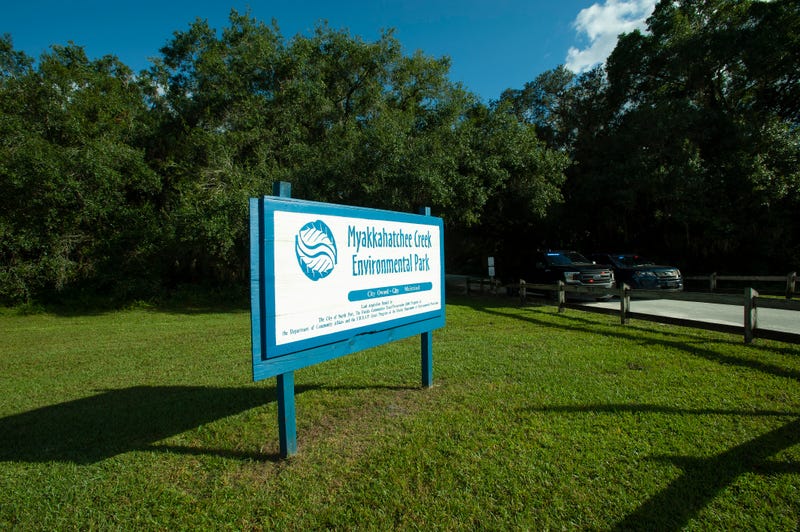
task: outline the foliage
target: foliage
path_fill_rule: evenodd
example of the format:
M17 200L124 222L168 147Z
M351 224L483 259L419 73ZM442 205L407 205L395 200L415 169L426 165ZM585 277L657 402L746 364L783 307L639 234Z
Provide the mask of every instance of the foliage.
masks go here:
M134 276L147 275L150 248L159 231L151 199L160 189L159 177L148 167L143 151L136 144L146 132L146 110L130 70L111 56L90 62L81 48L72 45L55 47L42 57L35 71L27 58L10 50L10 40L3 41L3 64L10 64L0 81L0 187L0 299L26 299L43 290L60 290L74 283L91 282L98 288Z
M779 39L787 39L800 23L800 10L796 3L720 2L661 2L649 21L650 35L633 33L621 39L607 66L609 103L615 111L614 143L599 171L628 191L620 206L629 225L665 233L677 251L699 258L728 260L748 250L758 258L791 259L783 246L787 241L785 231L793 229L787 210L794 211L800 186L800 173L797 166L800 142L796 112L762 87L786 83L789 93L797 91L795 68L787 65L786 58L772 58L775 19L778 15L784 24Z
M298 35L284 45L275 25L270 27L233 13L230 26L218 40L204 22L195 23L163 49L164 59L151 73L159 86L168 87L158 105L175 111L167 116L162 128L175 132L176 146L166 157L175 174L170 181L179 202L174 210L178 260L186 264L209 263L215 278L222 272L245 274L244 199L265 192L273 181L289 181L297 198L407 211L427 205L446 220L450 228L469 227L484 222L488 212L493 214L508 187L514 187L526 208L539 217L557 197L564 165L521 126L475 101L474 97L447 79L448 60L427 58L419 52L407 57L390 31L372 44L322 25L309 37ZM209 176L199 184L196 176Z
M135 77L113 57L89 62L80 46L56 47L35 66L3 40L2 116L6 135L2 185L9 190L4 202L2 260L0 298L14 301L89 283L102 291L110 280L141 288L143 281L170 288L188 282L213 284L242 283L248 275L247 198L268 193L274 181L290 181L295 197L411 212L428 205L454 230L476 226L498 211L512 189L527 218L540 217L559 196L565 158L549 152L527 128L509 120L504 112L488 108L448 78L449 60L430 58L419 52L407 57L390 30L372 44L321 24L312 35L283 39L276 24L268 25L232 11L229 26L220 33L199 19L172 37L151 69Z
M14 49L10 35L0 39L0 302L33 302L55 297L144 299L187 283L242 287L248 276L247 198L269 193L273 182L289 181L297 198L407 211L427 206L446 220L447 270L483 272L475 266L487 255L499 256L498 272L535 246L630 249L673 261L687 269L781 274L800 263L800 79L797 71L800 29L800 7L793 1L663 0L657 6L645 30L622 35L606 66L577 76L560 66L487 105L449 78L449 59L406 53L390 29L372 43L321 23L312 34L283 38L278 27L232 10L228 26L219 31L198 19L173 35L149 70L135 74L112 55L91 61L77 44L55 45L37 61Z
M522 121L535 124L540 136L553 147L568 150L573 161L564 190L565 208L553 210L553 232L545 235L552 242L589 248L632 248L660 255L697 269L731 268L751 271L790 268L800 260L796 213L800 189L800 134L797 105L800 87L796 66L800 23L800 8L796 2L780 0L773 2L716 0L706 2L684 1L660 1L649 20L647 31L622 35L606 66L573 79L561 68L543 74L523 89L504 93Z

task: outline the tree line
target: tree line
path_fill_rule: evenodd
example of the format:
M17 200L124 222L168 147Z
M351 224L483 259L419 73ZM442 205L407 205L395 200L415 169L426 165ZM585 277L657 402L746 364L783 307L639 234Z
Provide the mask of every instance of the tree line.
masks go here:
M800 138L798 133L800 8L793 2L707 1L660 1L646 31L623 35L605 67L576 76L561 66L487 104L449 77L448 59L406 53L390 30L372 43L322 24L312 35L285 38L277 27L232 10L228 26L219 32L200 19L172 36L148 70L136 73L113 56L91 60L77 44L56 45L36 60L13 48L12 36L0 37L0 301L14 303L85 291L120 298L145 297L189 283L238 286L246 284L249 271L247 198L270 193L274 181L289 181L297 198L407 211L426 205L445 220L447 271L479 270L486 255L497 256L499 272L517 276L525 251L539 247L632 248L699 269L736 257L746 262L735 270L783 268L800 260L798 206Z
M520 121L536 125L539 135L549 147L569 153L571 162L562 191L565 200L553 210L547 238L583 248L612 250L624 247L659 256L692 270L761 273L787 273L800 264L800 3L791 1L661 0L647 22L647 31L622 35L604 67L576 76L562 68L544 73L520 89L505 91L501 100L509 103Z

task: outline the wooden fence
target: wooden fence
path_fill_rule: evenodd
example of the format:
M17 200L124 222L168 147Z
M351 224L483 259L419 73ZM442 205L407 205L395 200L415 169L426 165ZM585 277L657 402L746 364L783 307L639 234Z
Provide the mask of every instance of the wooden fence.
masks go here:
M622 324L627 324L632 319L642 320L741 335L748 344L755 338L769 339L791 343L800 343L800 333L787 332L761 328L758 324L758 308L766 308L796 311L800 323L800 301L796 300L762 297L756 290L748 287L738 294L727 294L700 292L673 292L657 290L633 290L625 284L622 288L611 289L596 287L572 286L563 283L555 284L531 284L521 280L519 284L504 285L493 279L482 279L465 276L447 276L448 288L471 294L509 294L517 291L522 305L532 296L553 295L552 301L562 313L567 308L582 311L618 315ZM636 312L632 309L631 295L644 299L664 299L732 305L742 307L743 322L741 326ZM568 302L567 294L581 295L588 298L607 298L611 296L619 296L619 310Z
M771 339L791 343L800 343L800 333L795 333L766 329L758 327L758 308L766 308L795 311L800 312L800 301L794 300L759 297L758 292L752 288L745 288L743 294L720 294L689 292L673 292L653 290L633 290L627 285L611 290L599 287L570 286L560 282L554 285L530 284L520 280L519 295L521 303L525 303L530 292L555 294L559 312L563 312L566 308L599 313L619 315L621 324L627 324L632 319L636 319L743 335L745 343L750 343L755 338ZM631 305L631 293L644 299L663 299L733 305L743 307L743 324L740 326L634 312ZM587 297L601 298L617 295L620 303L619 310L569 303L566 294L575 294ZM800 323L800 313L797 319Z
M719 290L718 285L718 281L727 281L741 283L772 283L781 284L785 282L785 291L783 293L787 299L791 299L797 295L796 287L797 285L797 272L790 272L785 276L752 276L730 275L719 275L715 272L708 275L702 275L684 276L684 281L703 281L707 283L710 292L715 292Z

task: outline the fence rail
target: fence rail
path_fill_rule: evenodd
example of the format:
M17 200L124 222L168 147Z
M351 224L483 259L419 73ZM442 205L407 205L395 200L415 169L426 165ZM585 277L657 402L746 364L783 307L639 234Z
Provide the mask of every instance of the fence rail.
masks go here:
M800 343L800 333L795 333L759 328L758 323L758 308L766 308L795 311L800 312L800 301L760 297L757 291L749 287L744 289L743 294L717 294L644 290L632 290L627 284L615 290L597 287L569 286L562 282L555 285L530 284L520 280L519 287L519 295L521 303L526 303L530 291L556 294L559 313L567 308L598 313L618 315L622 324L627 324L632 319L636 319L703 329L742 335L746 344L752 342L754 338L772 339L789 343ZM664 299L733 305L743 307L743 322L741 326L634 312L631 309L631 294L641 298L654 299ZM615 295L619 296L620 306L618 310L568 303L566 294L576 294L598 298L603 298Z
M532 293L555 295L554 302L562 313L567 308L582 311L618 315L622 324L626 324L632 319L662 323L740 335L749 343L755 338L769 339L791 343L800 343L800 334L760 328L758 324L758 309L776 309L800 312L800 300L780 299L759 296L757 291L749 287L739 294L730 294L699 292L672 292L657 290L630 289L627 285L616 289L572 286L563 284L531 284L521 280L519 284L504 285L495 279L478 278L448 275L448 285L463 290L468 294L477 293L495 294L518 289L521 303L525 303ZM743 322L742 326L636 312L631 309L631 295L644 299L663 299L739 306L743 308ZM603 298L619 295L620 305L619 310L575 304L567 302L567 294L577 294L590 297ZM773 281L787 279L787 294L794 294L796 275L793 271L787 278L774 276L717 276L717 279L743 281Z
M797 288L797 272L790 272L785 276L755 276L733 275L719 275L715 272L708 275L700 275L684 276L684 281L707 281L710 293L718 290L718 281L748 282L763 283L785 283L785 295L786 299L791 299L797 295L796 286Z

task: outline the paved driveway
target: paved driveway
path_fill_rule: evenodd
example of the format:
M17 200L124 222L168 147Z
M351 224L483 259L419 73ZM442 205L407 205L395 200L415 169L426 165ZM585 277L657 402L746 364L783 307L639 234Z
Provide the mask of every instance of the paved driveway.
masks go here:
M686 319L704 322L715 323L738 326L743 326L744 320L744 310L742 306L675 300L639 300L634 298L631 302L631 312ZM757 328L794 333L800 333L800 312L787 310L759 308ZM585 305L619 310L620 304L618 298L603 302L587 302Z

